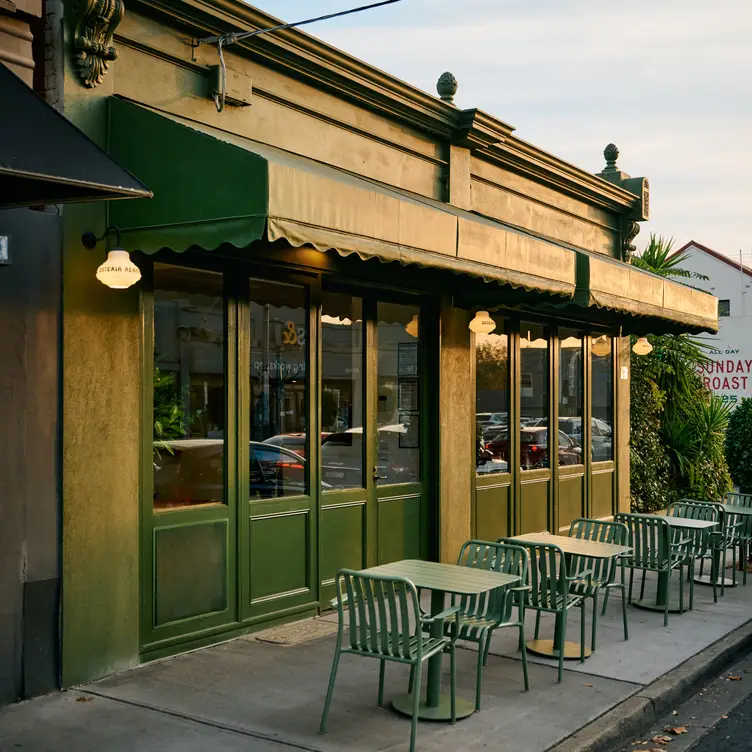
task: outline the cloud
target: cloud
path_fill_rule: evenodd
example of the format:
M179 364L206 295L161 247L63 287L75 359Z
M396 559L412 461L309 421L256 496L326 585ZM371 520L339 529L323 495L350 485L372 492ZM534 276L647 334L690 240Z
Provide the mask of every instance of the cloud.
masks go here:
M684 242L692 238L731 255L752 247L752 169L752 44L752 4L747 0L659 0L631 0L627 3L604 0L463 0L459 8L456 0L404 0L394 5L308 27L307 31L431 93L443 70L450 70L459 78L458 106L481 108L516 126L520 137L592 172L603 167L602 148L612 140L622 149L621 167L632 174L650 177L653 220L640 236L642 240L651 229ZM258 5L278 16L293 20L313 15L309 0L281 0ZM358 5L356 0L316 0L316 14Z

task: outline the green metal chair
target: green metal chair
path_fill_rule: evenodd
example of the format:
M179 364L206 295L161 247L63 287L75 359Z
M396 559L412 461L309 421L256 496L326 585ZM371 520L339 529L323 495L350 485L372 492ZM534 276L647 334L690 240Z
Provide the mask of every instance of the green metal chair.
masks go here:
M742 571L742 582L746 586L748 559L752 542L752 517L744 516L739 515L737 521L742 523L739 527L737 544L733 548L739 548L739 562L743 562ZM752 495L733 492L728 492L725 497L725 501L728 505L752 508ZM732 559L732 577L735 585L737 567L735 558Z
M692 500L681 500L670 505L666 512L667 516L714 522L718 525L718 530L701 529L691 530L673 529L673 542L685 535L690 540L680 548L684 557L683 565L687 566L690 585L690 591L689 610L693 609L694 589L694 574L695 564L698 559L702 561L713 549L710 541L721 538L722 508L711 502L703 502ZM717 602L717 583L716 558L712 558L711 574L714 602ZM715 532L719 536L712 536Z
M628 627L625 567L623 557L614 557L610 559L596 559L577 555L569 557L568 570L574 574L589 565L592 571L592 582L576 581L569 587L571 592L593 600L593 617L591 639L591 650L595 652L599 593L604 590L605 595L601 614L605 615L611 589L621 589L623 616L624 639L628 640ZM629 546L629 529L622 523L579 518L571 522L569 536L580 539L625 546ZM620 582L616 580L617 569L621 572Z
M670 582L671 572L682 567L683 557L681 547L690 541L687 539L672 540L671 528L668 522L661 516L647 514L617 513L613 521L625 524L629 531L629 536L632 552L625 557L625 564L630 570L629 596L628 601L631 606L633 588L634 570L639 568L643 571L640 599L644 598L645 572L650 571L666 575ZM668 626L668 616L670 601L669 593L667 592L664 614L664 626ZM683 612L683 579L680 572L680 608Z
M365 573L341 568L336 576L339 625L331 673L320 726L320 734L326 733L328 716L341 653L347 653L379 659L380 663L378 705L382 706L386 660L409 665L414 676L413 706L410 743L410 752L414 752L421 690L421 668L423 662L440 652L450 652L451 722L456 721L456 676L455 655L456 625L452 637L444 636L437 638L423 632L424 627L456 615L460 607L451 607L434 616L428 616L421 609L415 585L406 578ZM348 644L343 646L345 625L348 627Z
M491 640L495 630L502 628L519 628L519 648L521 652L525 690L529 690L528 672L524 628L524 614L525 610L524 595L531 588L523 584L527 581L528 553L522 546L474 540L463 543L458 560L458 565L494 571L518 576L522 585L502 587L476 596L461 596L459 603L459 613L456 618L459 622L459 639L474 642L478 645L478 660L476 684L476 710L480 710L481 704L482 673L487 663ZM449 616L444 624L448 634L455 617ZM517 619L513 617L517 605Z
M525 608L536 611L535 640L539 638L540 614L544 612L556 614L558 626L554 637L554 648L559 652L558 679L559 684L563 679L563 666L566 637L567 615L570 608L581 607L581 646L580 661L585 662L585 597L570 592L570 585L576 580L589 581L593 574L588 571L582 571L572 577L567 574L567 562L562 549L553 544L536 543L512 538L500 538L497 542L517 546L521 546L527 550L529 558L528 590L523 593Z

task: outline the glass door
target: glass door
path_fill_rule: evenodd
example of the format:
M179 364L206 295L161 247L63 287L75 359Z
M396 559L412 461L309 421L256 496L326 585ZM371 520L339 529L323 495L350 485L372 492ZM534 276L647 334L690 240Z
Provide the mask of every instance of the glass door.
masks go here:
M321 390L320 394L321 432L320 599L325 608L334 594L334 576L340 567L358 569L403 558L418 558L426 554L426 498L423 481L424 465L423 438L423 359L419 305L396 303L327 290L322 295L321 334Z

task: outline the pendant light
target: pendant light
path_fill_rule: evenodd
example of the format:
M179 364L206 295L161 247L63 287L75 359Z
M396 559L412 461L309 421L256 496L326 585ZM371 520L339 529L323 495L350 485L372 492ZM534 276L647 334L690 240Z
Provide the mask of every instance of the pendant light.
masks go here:
M653 347L646 337L639 337L636 342L632 349L635 354L640 356L649 354L653 349Z
M406 332L411 336L417 338L419 333L419 321L418 314L415 314L411 320L405 328Z
M488 311L478 311L469 325L470 330L477 334L489 334L496 329L496 323L491 318Z
M126 289L130 287L141 279L141 273L139 269L132 261L128 252L121 247L119 227L109 226L101 237L97 237L93 232L85 232L82 237L82 244L89 249L94 249L99 241L105 238L108 234L115 233L116 237L115 248L109 251L107 258L98 268L96 272L96 278L103 284L113 289Z
M611 353L611 340L605 335L601 335L592 343L592 353L600 358L608 355Z

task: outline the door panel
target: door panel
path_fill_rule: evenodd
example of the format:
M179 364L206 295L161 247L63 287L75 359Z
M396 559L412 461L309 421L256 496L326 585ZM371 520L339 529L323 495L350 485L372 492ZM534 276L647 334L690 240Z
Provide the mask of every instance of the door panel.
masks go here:
M481 485L476 481L475 538L490 541L494 541L501 537L510 535L509 519L511 488L511 479L491 485Z
M559 479L558 508L558 528L568 530L572 520L581 517L585 516L584 502L585 476L584 470L566 474L560 472Z
M537 532L549 530L549 512L550 478L545 475L539 478L528 477L534 473L524 473L520 485L520 496L519 511L520 533Z
M615 514L614 503L614 486L615 476L614 463L609 462L593 466L591 485L592 483L591 516L595 518L606 517Z
M361 569L367 566L365 545L366 523L366 498L347 503L322 506L320 521L321 532L320 539L320 564L319 568L321 581L320 596L322 603L327 604L335 595L334 584L336 571L340 568Z
M378 505L378 563L382 564L400 560L422 558L422 494L419 490L417 494L386 497L380 494Z

